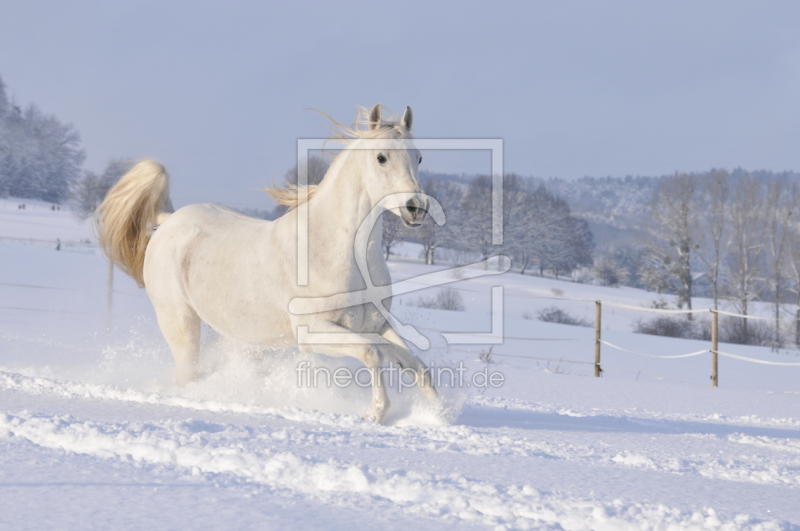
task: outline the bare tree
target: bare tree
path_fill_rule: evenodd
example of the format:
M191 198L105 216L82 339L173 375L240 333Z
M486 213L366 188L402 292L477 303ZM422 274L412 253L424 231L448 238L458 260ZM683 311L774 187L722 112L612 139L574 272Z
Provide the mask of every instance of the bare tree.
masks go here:
M795 344L800 346L800 225L796 220L789 224L789 270L792 277L792 284L790 289L794 292L796 296L795 303L796 307L795 322ZM790 195L791 199L790 203L795 205L800 203L800 188L795 183L791 188Z
M760 296L764 286L764 278L763 257L765 249L765 229L764 200L760 184L753 176L743 176L738 179L732 198L729 214L729 233L727 244L729 255L731 283L729 287L731 297L741 314L748 315L749 303ZM745 317L742 324L744 336L748 337L747 319Z
M387 211L382 214L382 245L386 260L389 259L391 248L402 240L405 232L403 224L399 217L390 211Z
M711 285L713 302L715 310L719 308L719 300L721 296L722 269L724 248L724 235L728 220L727 216L728 202L730 194L729 173L724 170L714 170L702 178L702 196L705 207L700 218L704 241L697 253L705 267L708 280Z
M132 166L132 162L124 160L112 160L107 165L102 175L99 176L88 170L72 187L70 191L70 202L77 217L84 219L90 216L102 201L109 190L128 170Z
M511 174L504 176L503 189L503 253L512 257L519 265L521 274L524 274L532 255L532 242L538 239L537 228L534 223L535 213L538 209L531 202L533 192L525 182L517 174Z
M459 188L451 183L438 181L428 180L423 187L426 193L439 201L445 213L446 221L444 225L440 226L435 223L431 216L426 217L421 227L407 235L412 238L423 246L424 259L426 264L433 265L435 261L435 252L440 247L454 244L456 237L455 230L458 224L456 214L463 194Z
M572 216L568 204L548 191L544 185L533 186L514 174L504 177L504 240L503 249L505 253L513 257L523 274L532 262L538 262L541 275L545 268L552 270L556 277L563 273L568 273L577 267L592 265L593 236L586 222Z
M70 193L70 203L76 216L81 219L85 219L93 213L104 197L108 189L102 186L100 176L90 171L86 171L84 174L73 186Z
M659 257L667 277L675 281L674 287L678 295L678 307L692 309L693 274L691 269L693 252L697 249L698 243L697 223L698 211L698 191L699 185L697 176L692 174L677 174L664 180L655 195L651 208L651 212L654 223L650 233L656 238L651 250L654 255ZM691 312L687 317L691 320Z
M790 200L788 188L782 180L777 179L768 183L766 193L766 220L765 227L769 253L770 267L770 276L769 281L774 297L775 325L773 347L776 351L781 346L780 323L780 308L784 293L786 281L787 255L789 251L790 223L792 219L792 204Z
M540 185L534 189L529 190L527 194L520 199L524 213L518 223L519 229L523 231L519 238L519 245L525 257L522 265L526 265L529 260L536 262L539 269L540 276L544 276L544 270L553 264L551 257L555 246L559 245L558 239L562 236L560 229L566 214L561 208L566 203L555 198L544 186Z
M486 175L476 177L470 184L461 202L456 218L457 223L456 236L460 247L479 252L484 260L488 259L493 248L492 235L492 179Z

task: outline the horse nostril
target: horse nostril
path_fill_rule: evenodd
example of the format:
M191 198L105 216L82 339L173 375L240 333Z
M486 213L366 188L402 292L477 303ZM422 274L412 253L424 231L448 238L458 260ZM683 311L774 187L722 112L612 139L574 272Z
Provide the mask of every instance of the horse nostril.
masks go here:
M412 199L407 202L406 207L410 214L415 215L418 209L418 203L416 200Z

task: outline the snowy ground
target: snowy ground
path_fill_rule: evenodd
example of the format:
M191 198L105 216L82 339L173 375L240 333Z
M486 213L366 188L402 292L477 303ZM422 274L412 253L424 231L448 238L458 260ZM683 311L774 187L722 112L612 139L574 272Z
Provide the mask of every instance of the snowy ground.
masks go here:
M800 368L764 365L720 358L720 388L709 387L710 355L668 360L643 357L603 347L604 378L593 378L594 330L521 318L553 304L593 322L595 303L532 298L538 296L610 301L647 308L657 296L637 290L607 288L512 274L458 282L468 309L466 313L413 307L418 296L434 296L437 289L404 295L396 303L396 315L421 327L434 346L420 357L439 367L467 366L468 380L481 371L500 372L506 381L499 388L443 386L447 414L435 413L419 401L415 390L393 391L389 425L379 426L359 419L370 398L367 389L298 386L296 368L302 360L326 367L359 367L355 360L334 360L290 351L256 352L222 341L206 330L201 380L181 390L172 385L172 359L158 331L147 295L119 272L114 278L112 332L106 332L106 264L96 247L79 242L91 237L88 226L45 204L26 201L26 211L16 209L17 201L0 201L0 529L269 529L273 528L370 529L508 528L513 529L800 529ZM608 306L603 313L603 338L628 350L657 355L684 354L708 348L708 343L631 334L632 322L649 314ZM490 286L504 285L504 344L493 347L493 363L477 361L484 347L461 345L448 349L438 331L489 332ZM436 270L417 263L415 249L405 246L390 264L396 280ZM769 361L800 362L796 352L723 345L724 351ZM55 252L56 237L66 243Z

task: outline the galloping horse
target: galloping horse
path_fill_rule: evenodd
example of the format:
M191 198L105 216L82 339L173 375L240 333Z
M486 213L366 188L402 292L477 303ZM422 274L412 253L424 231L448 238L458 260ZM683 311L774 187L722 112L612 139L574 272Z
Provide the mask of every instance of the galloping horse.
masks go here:
M407 107L402 118L383 118L380 105L360 111L356 126L340 126L334 139L344 144L320 184L302 189L290 186L267 191L279 202L294 208L275 221L256 220L215 204L190 205L173 212L169 195L169 178L162 164L148 159L137 164L113 186L95 214L101 245L108 258L145 288L155 308L158 323L175 359L177 384L184 385L197 377L201 319L221 335L263 347L298 343L297 332L300 327L312 333L338 335L332 344L299 344L300 350L332 356L353 356L365 364L371 376L372 400L365 417L380 423L389 405L381 370L385 361L412 371L423 394L433 401L438 398L428 371L373 304L367 303L334 310L298 315L287 310L292 299L325 297L365 289L365 282L357 266L353 243L360 225L386 196L403 193L404 203L390 210L408 226L420 226L429 205L418 180L419 152L411 143L412 110ZM386 286L392 281L380 247L382 230L380 219L371 231L366 250L370 276L375 286ZM308 217L308 285L298 285L298 208L304 201ZM365 334L381 336L381 344L365 341ZM391 298L383 303L389 309Z

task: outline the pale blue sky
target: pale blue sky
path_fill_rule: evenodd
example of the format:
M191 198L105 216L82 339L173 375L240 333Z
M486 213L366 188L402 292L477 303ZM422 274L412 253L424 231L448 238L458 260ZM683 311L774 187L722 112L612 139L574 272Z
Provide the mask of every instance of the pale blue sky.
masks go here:
M19 103L33 102L79 129L88 156L86 167L100 172L109 158L154 156L164 161L173 176L175 205L212 200L236 206L267 206L267 200L252 189L281 177L295 159L296 138L325 136L326 121L305 108L318 108L349 124L357 106L381 103L398 113L407 105L413 106L418 137L497 137L505 139L505 169L529 175L562 177L652 175L717 167L800 171L800 2L486 2L435 4L431 2L349 2L299 3L168 1L107 2L0 0L0 74ZM487 156L425 158L429 168L440 171L479 171Z

